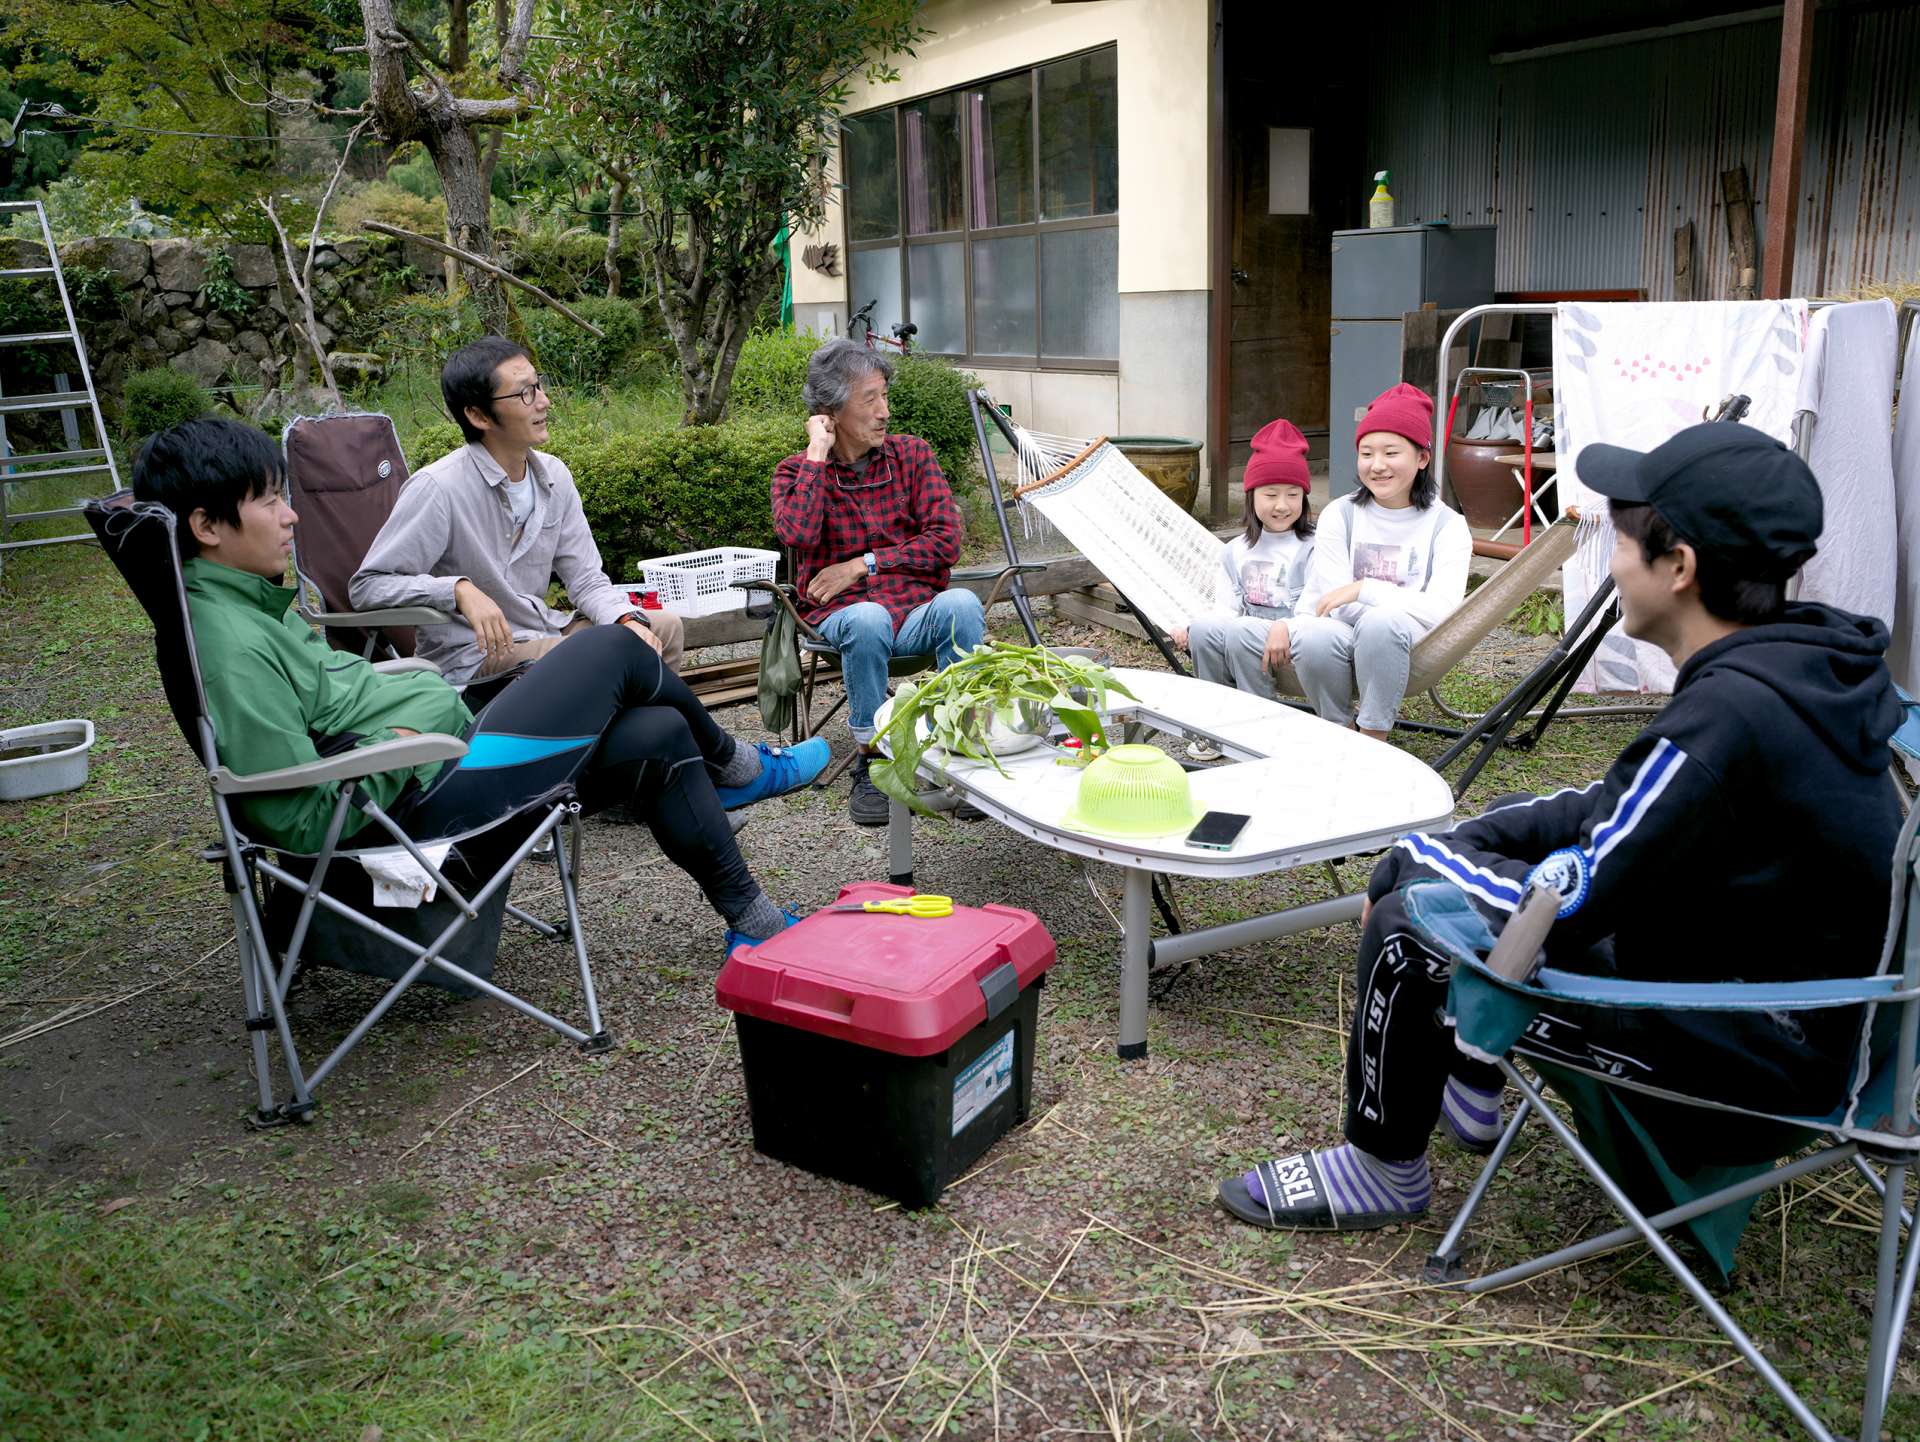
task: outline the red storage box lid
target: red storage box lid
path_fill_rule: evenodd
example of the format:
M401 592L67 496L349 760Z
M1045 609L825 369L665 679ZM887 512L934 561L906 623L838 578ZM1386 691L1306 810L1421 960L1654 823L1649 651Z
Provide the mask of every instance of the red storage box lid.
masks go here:
M720 1006L735 1012L905 1056L925 1056L944 1050L1007 1005L1055 962L1055 944L1034 913L1012 907L992 905L978 908L957 905L950 917L922 918L881 913L816 912L757 946L739 946L726 961L715 986ZM837 905L909 897L914 889L882 883L859 883L842 888Z

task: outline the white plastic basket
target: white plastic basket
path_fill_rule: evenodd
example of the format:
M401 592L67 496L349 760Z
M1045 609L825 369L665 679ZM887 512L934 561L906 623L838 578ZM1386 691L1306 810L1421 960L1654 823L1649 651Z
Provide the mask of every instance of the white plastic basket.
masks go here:
M739 547L720 547L705 551L686 553L646 560L642 564L642 585L657 590L663 608L688 619L744 608L751 593L734 588L737 581L774 579L779 557L776 551Z

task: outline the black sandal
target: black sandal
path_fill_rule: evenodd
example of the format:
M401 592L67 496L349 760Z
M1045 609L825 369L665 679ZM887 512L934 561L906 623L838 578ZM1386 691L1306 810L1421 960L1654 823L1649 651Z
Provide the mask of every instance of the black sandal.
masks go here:
M1417 1219L1427 1210L1347 1213L1335 1213L1321 1168L1320 1152L1308 1152L1260 1163L1253 1170L1259 1180L1264 1196L1256 1200L1241 1174L1220 1182L1217 1196L1222 1206L1238 1219L1264 1229L1340 1231L1368 1230Z

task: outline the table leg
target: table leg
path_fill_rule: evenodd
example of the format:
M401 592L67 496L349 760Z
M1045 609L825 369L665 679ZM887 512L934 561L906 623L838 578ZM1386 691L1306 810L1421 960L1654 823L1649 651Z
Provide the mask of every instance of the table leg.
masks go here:
M1123 944L1118 1055L1125 1060L1147 1057L1148 978L1151 944L1150 919L1152 872L1128 867L1125 871L1122 908Z
M896 799L890 802L888 829L889 879L892 884L909 886L913 885L913 847L912 814L909 808Z

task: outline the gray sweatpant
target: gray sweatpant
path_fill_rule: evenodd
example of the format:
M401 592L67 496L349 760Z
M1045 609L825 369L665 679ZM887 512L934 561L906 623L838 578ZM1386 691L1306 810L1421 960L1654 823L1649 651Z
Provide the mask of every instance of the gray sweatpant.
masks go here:
M1189 624L1188 646L1198 678L1226 685L1272 700L1277 698L1273 677L1264 664L1264 648L1274 618L1241 615L1237 617L1200 617Z
M1352 722L1365 731L1391 730L1408 682L1411 649L1424 632L1417 622L1403 613L1368 606L1355 626L1330 617L1313 617L1308 624L1295 628L1291 642L1294 670L1320 718L1342 725ZM1358 714L1353 709L1357 692Z

